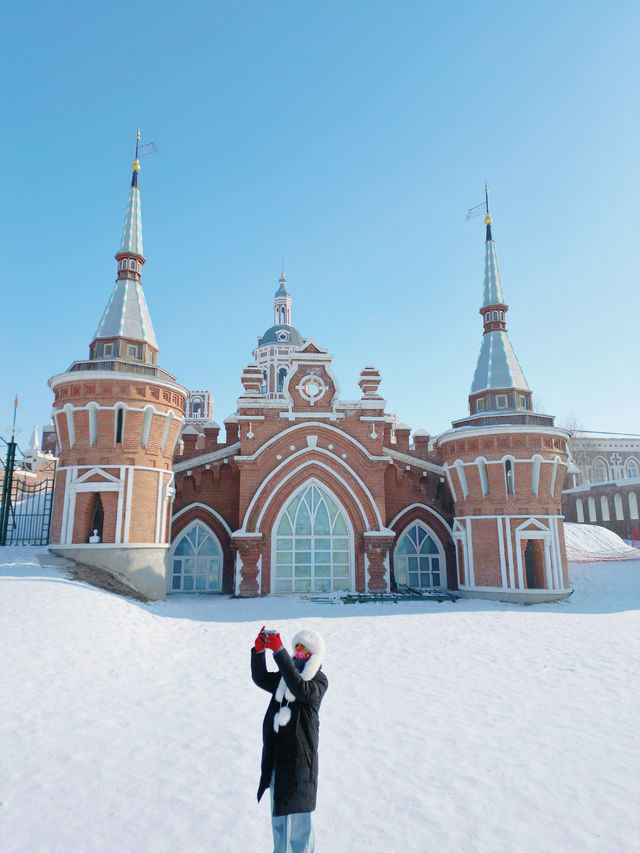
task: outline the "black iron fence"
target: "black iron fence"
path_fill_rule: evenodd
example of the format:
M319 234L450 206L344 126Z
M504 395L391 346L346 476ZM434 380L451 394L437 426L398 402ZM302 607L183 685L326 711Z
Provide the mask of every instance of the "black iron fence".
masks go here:
M0 545L46 545L49 541L54 486L55 460L40 460L36 466L25 460L15 441L11 440L7 445L6 457L1 462L0 476L2 480L2 490L0 498Z

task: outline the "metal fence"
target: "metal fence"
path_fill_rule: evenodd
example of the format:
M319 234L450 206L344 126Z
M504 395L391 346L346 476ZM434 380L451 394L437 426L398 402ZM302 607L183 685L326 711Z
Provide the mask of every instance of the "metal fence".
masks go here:
M0 471L2 479L2 491L0 499L0 545L46 545L49 541L54 485L55 461L48 462L36 472L26 468L21 452L13 439L7 445L7 452Z

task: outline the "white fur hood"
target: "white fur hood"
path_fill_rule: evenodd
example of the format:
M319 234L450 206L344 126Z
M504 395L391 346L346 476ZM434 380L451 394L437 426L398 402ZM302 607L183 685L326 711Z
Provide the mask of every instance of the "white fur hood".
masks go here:
M311 681L319 671L324 659L325 651L325 642L319 633L311 629L303 629L294 636L292 643L292 651L295 655L295 647L298 643L302 644L312 653L300 674L303 681ZM288 705L295 702L295 698L286 685L282 676L275 693L275 699L281 706L274 716L274 729L276 734L281 726L286 726L291 718L291 711Z

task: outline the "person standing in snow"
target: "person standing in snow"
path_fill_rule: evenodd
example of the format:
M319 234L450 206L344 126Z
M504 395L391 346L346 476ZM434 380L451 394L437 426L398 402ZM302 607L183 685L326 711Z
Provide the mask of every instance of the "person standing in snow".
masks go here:
M260 781L257 796L259 802L266 789L270 787L274 853L314 853L314 836L310 814L316 807L318 768L319 706L328 687L328 680L320 669L324 658L325 644L321 636L310 628L298 632L293 639L293 661L286 650L278 633L265 633L263 625L251 653L251 672L254 683L272 695L263 723L263 745ZM272 650L279 672L267 672L264 649Z

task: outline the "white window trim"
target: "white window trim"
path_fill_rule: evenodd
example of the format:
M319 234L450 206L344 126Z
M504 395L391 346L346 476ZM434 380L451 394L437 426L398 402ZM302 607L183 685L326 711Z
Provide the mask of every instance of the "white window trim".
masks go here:
M193 519L180 533L174 542L172 542L169 554L167 577L167 593L182 594L220 594L222 591L223 571L224 565L224 553L220 542L218 538L211 528L203 521L199 519ZM198 525L205 529L218 549L219 566L218 589L214 591L208 590L173 590L172 586L173 576L173 561L176 548L185 536Z
M441 582L444 576L444 583L440 583L439 588L448 589L448 584L446 558L445 552L442 544L436 533L421 519L414 519L401 530L397 535L393 553L394 575L396 571L397 550L403 538L411 529L415 525L419 526L432 540L437 548L440 561L440 570Z
M344 519L348 533L349 587L351 591L355 590L355 539L353 527L348 512L343 504L329 486L313 477L305 481L289 495L280 508L273 525L271 535L271 563L272 569L269 593L275 594L277 555L277 531L281 520L292 501L311 486L314 485L322 491L326 492L336 504ZM294 593L277 593L281 594L296 594Z
M488 496L490 493L490 486L488 476L487 461L485 457L477 457L474 464L477 464L482 491L483 496Z

